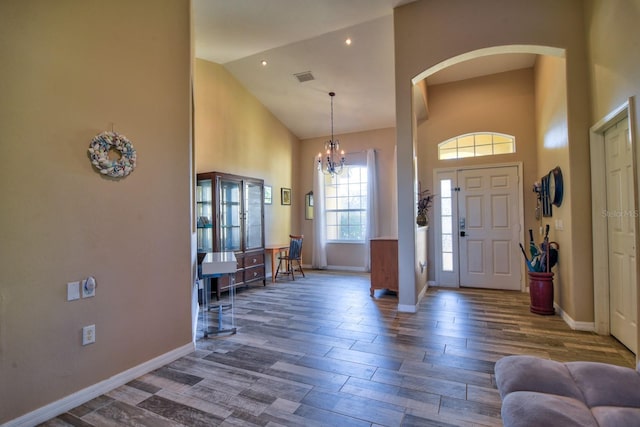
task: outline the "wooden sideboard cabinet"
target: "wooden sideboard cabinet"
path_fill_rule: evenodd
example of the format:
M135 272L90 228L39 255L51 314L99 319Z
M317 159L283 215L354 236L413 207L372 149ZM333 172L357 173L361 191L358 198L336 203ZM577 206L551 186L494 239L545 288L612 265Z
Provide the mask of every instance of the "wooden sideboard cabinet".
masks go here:
M370 244L371 268L370 281L371 279L370 295L373 296L375 289L386 289L398 292L398 238L372 238Z

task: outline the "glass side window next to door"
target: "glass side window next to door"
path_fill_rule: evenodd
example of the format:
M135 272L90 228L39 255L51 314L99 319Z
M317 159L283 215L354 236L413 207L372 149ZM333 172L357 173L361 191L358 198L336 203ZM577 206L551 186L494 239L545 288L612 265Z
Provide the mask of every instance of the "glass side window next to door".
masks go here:
M326 174L324 183L325 195L325 207L327 240L337 242L364 242L367 220L366 216L367 196L367 166L346 165L343 173L334 177Z
M452 181L449 179L444 179L440 181L440 202L441 210L440 214L442 234L441 235L441 255L442 262L441 271L453 272L453 202Z

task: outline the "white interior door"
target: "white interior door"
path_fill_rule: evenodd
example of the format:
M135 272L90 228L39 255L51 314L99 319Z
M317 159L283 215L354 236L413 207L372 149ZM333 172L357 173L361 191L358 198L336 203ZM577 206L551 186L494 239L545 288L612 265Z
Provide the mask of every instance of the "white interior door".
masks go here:
M637 326L636 321L637 306L636 301L636 259L635 236L635 202L633 182L634 177L632 148L629 138L628 119L624 118L605 132L605 162L607 193L607 207L606 211L608 240L610 306L610 322L611 334L634 352L637 352L636 343Z
M440 285L516 290L521 290L522 272L522 264L518 245L521 237L521 220L519 172L516 165L443 171L436 172L436 180L440 193L436 200L439 211L436 233L436 278Z

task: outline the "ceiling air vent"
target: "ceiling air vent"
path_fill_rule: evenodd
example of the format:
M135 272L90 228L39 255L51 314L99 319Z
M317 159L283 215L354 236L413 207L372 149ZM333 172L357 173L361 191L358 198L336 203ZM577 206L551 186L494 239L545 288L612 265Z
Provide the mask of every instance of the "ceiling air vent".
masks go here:
M297 73L293 75L298 79L300 83L303 83L308 81L315 80L315 79L311 72L309 71L304 71L306 72Z

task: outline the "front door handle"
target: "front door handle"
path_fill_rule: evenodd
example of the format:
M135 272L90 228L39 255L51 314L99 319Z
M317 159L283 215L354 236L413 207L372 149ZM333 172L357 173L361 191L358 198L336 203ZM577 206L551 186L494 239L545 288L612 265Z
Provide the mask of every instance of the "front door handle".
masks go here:
M460 231L460 237L464 237L466 236L466 232L464 231Z

